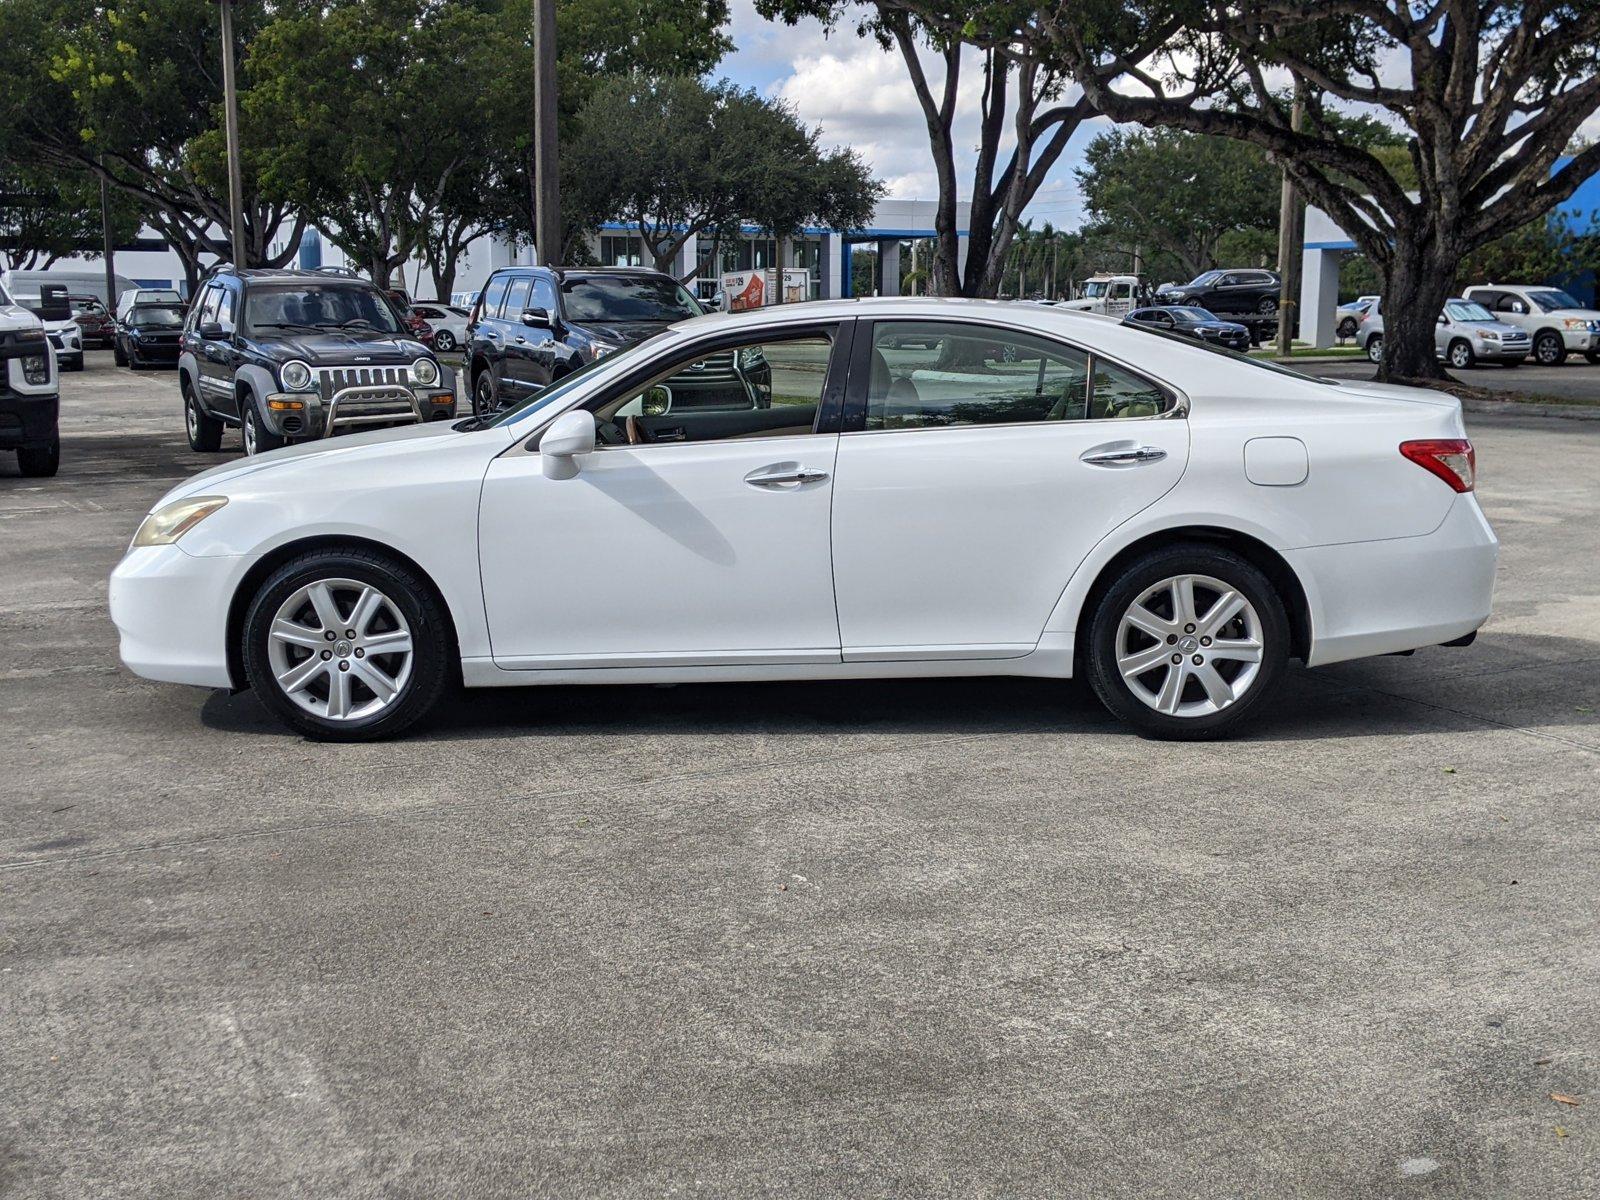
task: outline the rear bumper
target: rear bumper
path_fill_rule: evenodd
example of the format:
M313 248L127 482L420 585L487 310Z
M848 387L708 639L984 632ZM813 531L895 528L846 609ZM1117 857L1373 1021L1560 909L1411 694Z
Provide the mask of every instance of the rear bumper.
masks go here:
M1438 530L1423 536L1288 551L1284 556L1305 585L1311 609L1312 634L1308 665L1314 666L1442 644L1471 634L1486 621L1490 613L1499 543L1471 493L1457 496Z
M111 574L109 591L110 615L120 634L120 657L131 671L147 679L215 688L232 687L227 660L227 616L234 592L250 561L243 557L194 557L174 545L131 549Z

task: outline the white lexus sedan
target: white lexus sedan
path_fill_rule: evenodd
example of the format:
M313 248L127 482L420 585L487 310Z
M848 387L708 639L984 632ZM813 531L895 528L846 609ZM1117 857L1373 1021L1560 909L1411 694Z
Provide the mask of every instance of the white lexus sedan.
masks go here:
M1057 308L969 301L891 299L800 304L685 321L630 349L602 357L513 408L482 418L322 440L228 464L182 482L147 515L110 584L124 663L148 679L255 691L289 725L316 739L354 740L393 735L429 713L456 682L477 686L980 675L1084 676L1110 710L1147 735L1178 738L1218 737L1267 706L1292 657L1312 666L1471 640L1489 613L1498 544L1474 497L1474 457L1455 398L1425 390L1321 381L1180 339Z

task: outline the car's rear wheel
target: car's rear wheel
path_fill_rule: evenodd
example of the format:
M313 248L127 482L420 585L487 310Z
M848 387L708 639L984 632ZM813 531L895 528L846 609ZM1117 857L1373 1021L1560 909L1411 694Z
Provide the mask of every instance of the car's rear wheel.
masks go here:
M487 418L495 413L498 405L497 390L492 372L486 368L479 373L474 382L472 401L474 415L481 419Z
M1383 338L1381 334L1376 334L1368 339L1365 350L1368 360L1375 364L1381 363Z
M427 583L409 568L379 552L352 548L313 551L284 564L265 581L252 601L244 625L243 658L248 679L266 705L289 726L312 738L331 741L362 741L396 735L432 710L452 678L453 641L444 607Z
M191 449L197 452L217 452L220 448L223 426L222 422L201 410L193 386L185 381L182 386L186 431Z
M46 446L20 449L17 453L18 465L21 474L26 477L53 477L58 473L60 456L60 440L57 434Z
M441 329L437 331L434 344L435 351L446 353L454 350L456 346L456 341L453 334L448 330Z
M1448 349L1448 359L1451 366L1456 369L1466 369L1474 366L1475 358L1470 344L1463 340L1458 339L1451 342Z
M1260 299L1257 305L1257 312L1264 315L1276 312L1278 308L1278 303L1276 298L1269 296L1265 296Z
M1545 331L1537 335L1534 341L1533 351L1535 359L1540 365L1551 366L1561 365L1565 360L1567 352L1562 336L1552 331Z
M1266 703L1281 680L1290 651L1290 625L1281 599L1268 579L1247 560L1225 549L1196 544L1155 550L1133 563L1101 597L1089 621L1086 663L1091 688L1111 712L1147 736L1167 739L1198 740L1224 736Z

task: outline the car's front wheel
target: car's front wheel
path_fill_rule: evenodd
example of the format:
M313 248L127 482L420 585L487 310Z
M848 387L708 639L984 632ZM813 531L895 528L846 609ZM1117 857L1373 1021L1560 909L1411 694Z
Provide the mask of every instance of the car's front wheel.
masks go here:
M17 453L19 472L26 477L53 477L58 473L60 457L60 440L57 434L46 446L19 449Z
M1471 345L1463 340L1458 339L1451 342L1448 351L1448 361L1452 368L1459 369L1466 369L1474 366L1475 358Z
M259 413L253 396L247 395L243 398L241 419L243 447L246 455L250 456L280 448L287 444L286 439L268 428Z
M1349 338L1354 336L1358 327L1358 322L1353 318L1346 318L1339 323L1337 330L1337 335L1341 338Z
M1541 365L1555 366L1563 364L1568 353L1561 334L1549 331L1538 334L1534 341L1533 351L1535 360Z
M1133 563L1101 597L1088 624L1087 671L1092 689L1110 711L1149 737L1197 740L1223 736L1264 705L1280 681L1290 652L1290 629L1284 605L1270 581L1250 562L1226 549L1195 544L1155 550Z
M427 583L408 567L378 552L352 548L314 551L285 563L264 582L251 603L244 625L243 658L248 679L268 708L294 729L317 740L361 741L396 735L432 710L452 678L453 641L444 607Z
M128 365L128 361L121 342L117 339L113 339L112 346L115 366L124 367Z
M1382 363L1382 346L1383 340L1382 335L1375 335L1368 339L1365 349L1367 358L1374 364Z

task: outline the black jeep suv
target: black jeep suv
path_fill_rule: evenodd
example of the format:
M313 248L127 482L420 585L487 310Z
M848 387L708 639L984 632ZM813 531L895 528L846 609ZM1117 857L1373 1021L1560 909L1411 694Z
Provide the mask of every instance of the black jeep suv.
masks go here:
M1158 290L1155 302L1160 305L1187 305L1205 309L1215 313L1248 313L1269 314L1277 311L1282 282L1276 272L1262 269L1208 270L1187 284Z
M467 329L466 359L474 412L480 416L525 399L578 367L608 353L641 342L671 324L704 314L700 304L668 274L641 268L517 267L501 268L489 278L473 308ZM713 357L700 364L693 380L673 379L674 408L731 411L771 406L771 369L758 352Z
M189 441L194 450L216 451L224 425L241 426L246 454L347 431L452 418L456 407L453 378L424 345L414 340L390 301L370 282L325 273L224 267L208 277L191 306L183 329L179 367Z

